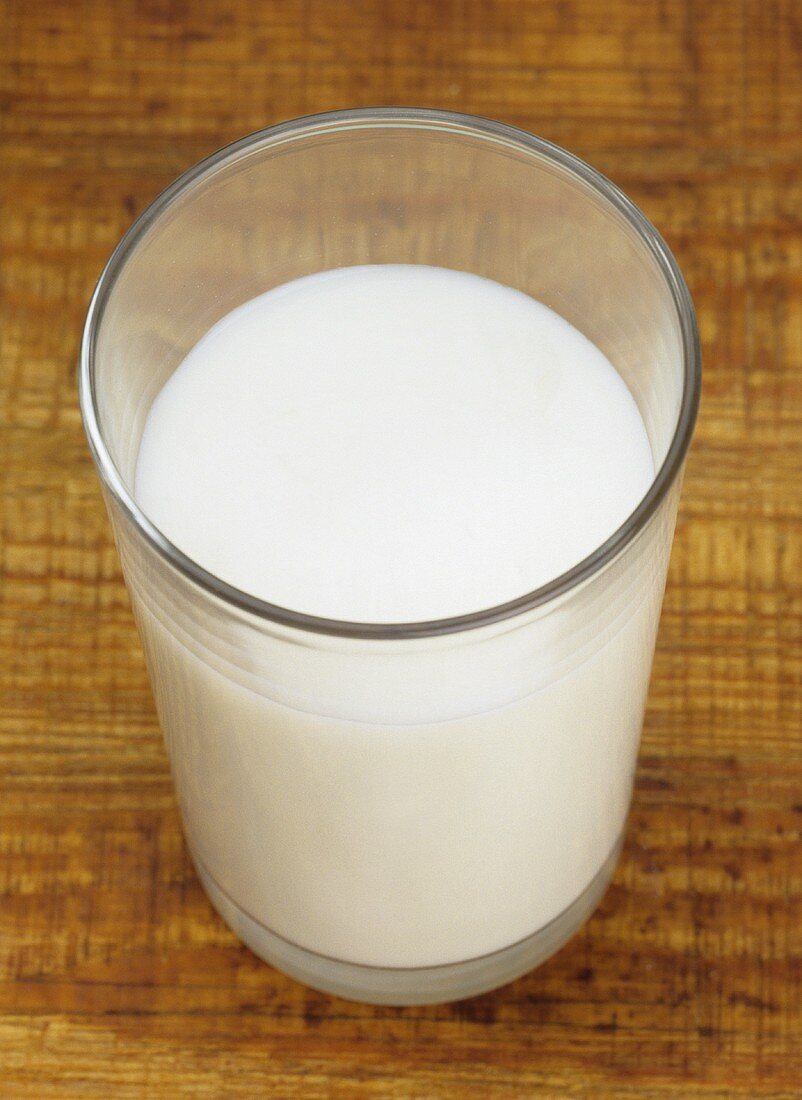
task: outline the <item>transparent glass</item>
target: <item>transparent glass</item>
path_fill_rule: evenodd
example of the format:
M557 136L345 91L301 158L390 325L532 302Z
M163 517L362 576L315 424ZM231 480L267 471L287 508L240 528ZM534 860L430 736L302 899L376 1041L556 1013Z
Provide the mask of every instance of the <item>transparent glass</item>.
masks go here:
M416 109L372 109L306 117L244 138L191 169L157 199L126 234L103 273L89 310L80 363L81 406L149 667L189 846L209 897L228 923L259 956L314 987L359 1000L400 1004L452 1000L498 986L541 962L571 936L594 909L613 872L626 821L684 461L699 399L700 363L692 305L674 260L654 228L615 187L572 155L535 137L488 120ZM561 313L604 351L628 384L644 418L658 472L644 501L612 537L576 568L512 602L438 622L375 624L320 619L266 603L224 583L169 543L137 505L131 489L143 425L153 398L196 341L229 310L278 284L322 269L369 263L431 264L473 272L527 292Z

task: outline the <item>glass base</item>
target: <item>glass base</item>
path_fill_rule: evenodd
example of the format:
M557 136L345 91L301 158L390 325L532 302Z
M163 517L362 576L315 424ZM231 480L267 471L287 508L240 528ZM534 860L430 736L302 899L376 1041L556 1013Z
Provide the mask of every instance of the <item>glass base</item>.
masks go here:
M302 948L275 934L241 909L216 882L197 858L193 856L199 878L215 909L239 938L260 958L289 976L314 989L359 1002L402 1006L456 1001L498 988L543 963L572 937L592 914L604 894L617 864L623 841L623 834L605 862L585 890L556 918L528 937L496 952L461 962L428 967L408 968L385 968L339 961Z

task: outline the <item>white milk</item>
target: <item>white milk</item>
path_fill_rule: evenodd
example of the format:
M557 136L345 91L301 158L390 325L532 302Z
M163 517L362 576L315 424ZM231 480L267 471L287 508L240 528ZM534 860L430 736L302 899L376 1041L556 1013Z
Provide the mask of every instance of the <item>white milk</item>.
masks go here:
M292 943L335 958L381 966L428 966L476 957L519 941L559 915L588 885L616 845L627 812L665 564L652 558L640 572L614 578L568 621L548 617L529 640L524 630L468 632L451 653L452 640L430 639L409 653L402 643L378 640L344 658L333 643L267 641L257 661L199 643L174 607L167 612L126 561L190 843L202 867L241 910ZM640 415L624 383L602 353L556 313L520 293L472 275L437 268L389 265L343 269L301 279L256 298L222 319L189 354L151 406L135 476L138 501L157 526L184 552L232 585L286 608L351 621L410 622L463 614L519 597L570 568L603 542L631 513L654 478L652 455Z
M189 354L152 405L138 460L136 492L143 509L168 537L207 569L247 592L288 608L331 618L384 622L434 619L475 611L521 596L570 568L600 545L634 509L653 479L651 451L639 412L623 381L601 352L562 318L524 294L469 274L428 267L390 265L341 269L295 281L247 303L221 320Z

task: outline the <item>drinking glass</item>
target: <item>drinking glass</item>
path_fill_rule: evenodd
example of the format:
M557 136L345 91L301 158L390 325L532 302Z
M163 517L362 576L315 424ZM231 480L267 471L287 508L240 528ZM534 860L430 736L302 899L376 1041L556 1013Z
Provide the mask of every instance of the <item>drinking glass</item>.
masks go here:
M613 184L565 150L504 124L449 112L387 108L334 112L284 123L237 141L187 171L135 221L107 263L89 308L80 357L80 404L147 661L189 849L210 901L239 937L261 958L313 987L357 1000L401 1004L454 1000L499 986L542 962L565 942L594 910L614 871L625 828L683 468L699 401L700 357L693 308L678 267L655 228ZM625 380L643 417L657 473L647 493L626 521L583 561L516 600L433 622L338 622L274 605L226 583L169 541L137 503L133 479L143 428L154 397L196 342L230 310L288 280L339 266L386 263L433 265L475 273L527 293L561 314L602 350Z

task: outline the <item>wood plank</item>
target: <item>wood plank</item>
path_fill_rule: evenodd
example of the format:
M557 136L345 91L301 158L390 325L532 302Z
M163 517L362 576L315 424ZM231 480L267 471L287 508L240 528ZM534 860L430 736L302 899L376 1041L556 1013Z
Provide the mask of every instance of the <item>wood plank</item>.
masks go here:
M802 10L794 0L608 0L353 1L157 0L0 0L0 1065L3 1097L271 1096L276 1097L763 1097L783 1100L802 1095L802 490ZM456 1005L393 1010L352 1004L305 989L260 963L223 926L206 901L186 853L136 632L76 407L75 360L87 300L107 255L135 214L182 169L230 139L282 118L328 108L397 101L472 111L526 127L587 157L642 205L675 249L697 303L706 370L698 436L690 461L664 608L627 844L612 887L587 927L545 966L498 992Z

